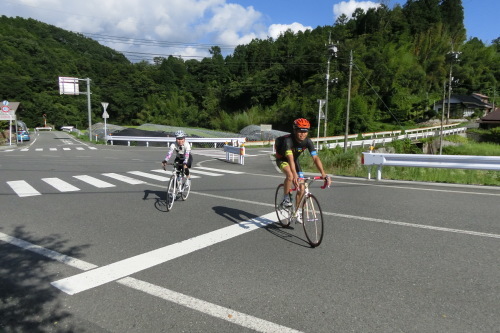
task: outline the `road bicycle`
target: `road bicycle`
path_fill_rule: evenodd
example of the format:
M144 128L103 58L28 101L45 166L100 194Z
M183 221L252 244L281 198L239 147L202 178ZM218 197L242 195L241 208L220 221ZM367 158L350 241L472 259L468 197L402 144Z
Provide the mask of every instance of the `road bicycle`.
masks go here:
M168 163L165 165L173 165L172 175L169 182L167 190L167 196L166 200L167 206L167 210L171 211L174 201L180 197L182 200L186 200L188 198L190 191L190 183L184 172L183 166L178 163ZM166 168L164 165L164 169L166 172Z
M306 177L300 179L304 181L304 194L297 206L293 200L291 192L289 194L292 203L292 207L284 207L282 204L283 195L284 191L283 184L278 185L275 195L275 208L279 223L284 227L289 227L291 222L302 223L305 235L311 247L316 247L321 244L324 234L324 226L322 210L317 199L310 191L309 185L315 180L324 179L321 177ZM302 222L299 222L297 218L299 212L296 207L300 207L302 210ZM320 187L324 189L328 186L328 182L326 179L324 185ZM291 191L295 191L298 189L291 189Z

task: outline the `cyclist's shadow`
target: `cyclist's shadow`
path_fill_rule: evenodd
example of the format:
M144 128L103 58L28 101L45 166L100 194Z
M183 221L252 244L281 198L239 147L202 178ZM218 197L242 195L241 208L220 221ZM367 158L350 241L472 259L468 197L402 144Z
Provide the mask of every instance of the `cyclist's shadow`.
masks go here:
M144 195L142 199L145 200L155 200L154 205L156 209L163 212L167 212L168 211L167 206L167 194L166 190L162 191L161 191L144 190Z
M243 228L248 228L243 222L254 223L260 226L263 224L257 220L261 217L242 210L223 206L216 206L212 208L214 212L223 217L227 219L233 223L238 224ZM308 242L304 239L300 238L293 234L294 228L290 227L285 228L276 223L272 223L264 226L262 228L274 235L286 241L302 246L306 247L310 247Z

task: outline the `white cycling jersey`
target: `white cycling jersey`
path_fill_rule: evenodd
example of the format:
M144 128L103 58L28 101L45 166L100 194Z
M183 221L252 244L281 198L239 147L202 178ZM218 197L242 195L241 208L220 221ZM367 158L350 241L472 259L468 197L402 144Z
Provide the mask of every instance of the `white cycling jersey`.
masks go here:
M183 144L181 145L177 144L177 142L171 144L168 152L165 158L166 161L168 162L172 155L175 150L176 154L176 157L182 160L184 164L186 164L189 158L189 157L191 150L191 145L185 140Z

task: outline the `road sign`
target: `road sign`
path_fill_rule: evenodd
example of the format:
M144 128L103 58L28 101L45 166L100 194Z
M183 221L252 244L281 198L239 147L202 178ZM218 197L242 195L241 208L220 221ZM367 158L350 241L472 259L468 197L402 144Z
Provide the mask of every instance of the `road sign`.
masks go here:
M108 119L109 117L109 113L108 115L107 111L104 111L102 117L104 119Z
M2 112L8 113L10 110L10 109L7 105L3 105L5 106L2 106Z
M5 99L2 103L4 104L2 105L8 106L9 104L10 103L6 100Z

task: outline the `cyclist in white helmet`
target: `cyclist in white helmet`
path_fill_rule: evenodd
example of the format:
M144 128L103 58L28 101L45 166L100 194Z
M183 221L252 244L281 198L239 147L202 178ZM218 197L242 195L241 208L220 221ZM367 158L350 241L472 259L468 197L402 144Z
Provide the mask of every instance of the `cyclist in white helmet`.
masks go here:
M178 170L184 167L184 172L187 178L188 185L190 181L190 174L189 169L192 164L191 145L185 140L186 136L186 132L180 130L175 132L176 142L171 144L168 152L165 158L162 162L163 168L165 166L175 150L176 156L174 162L178 166Z

